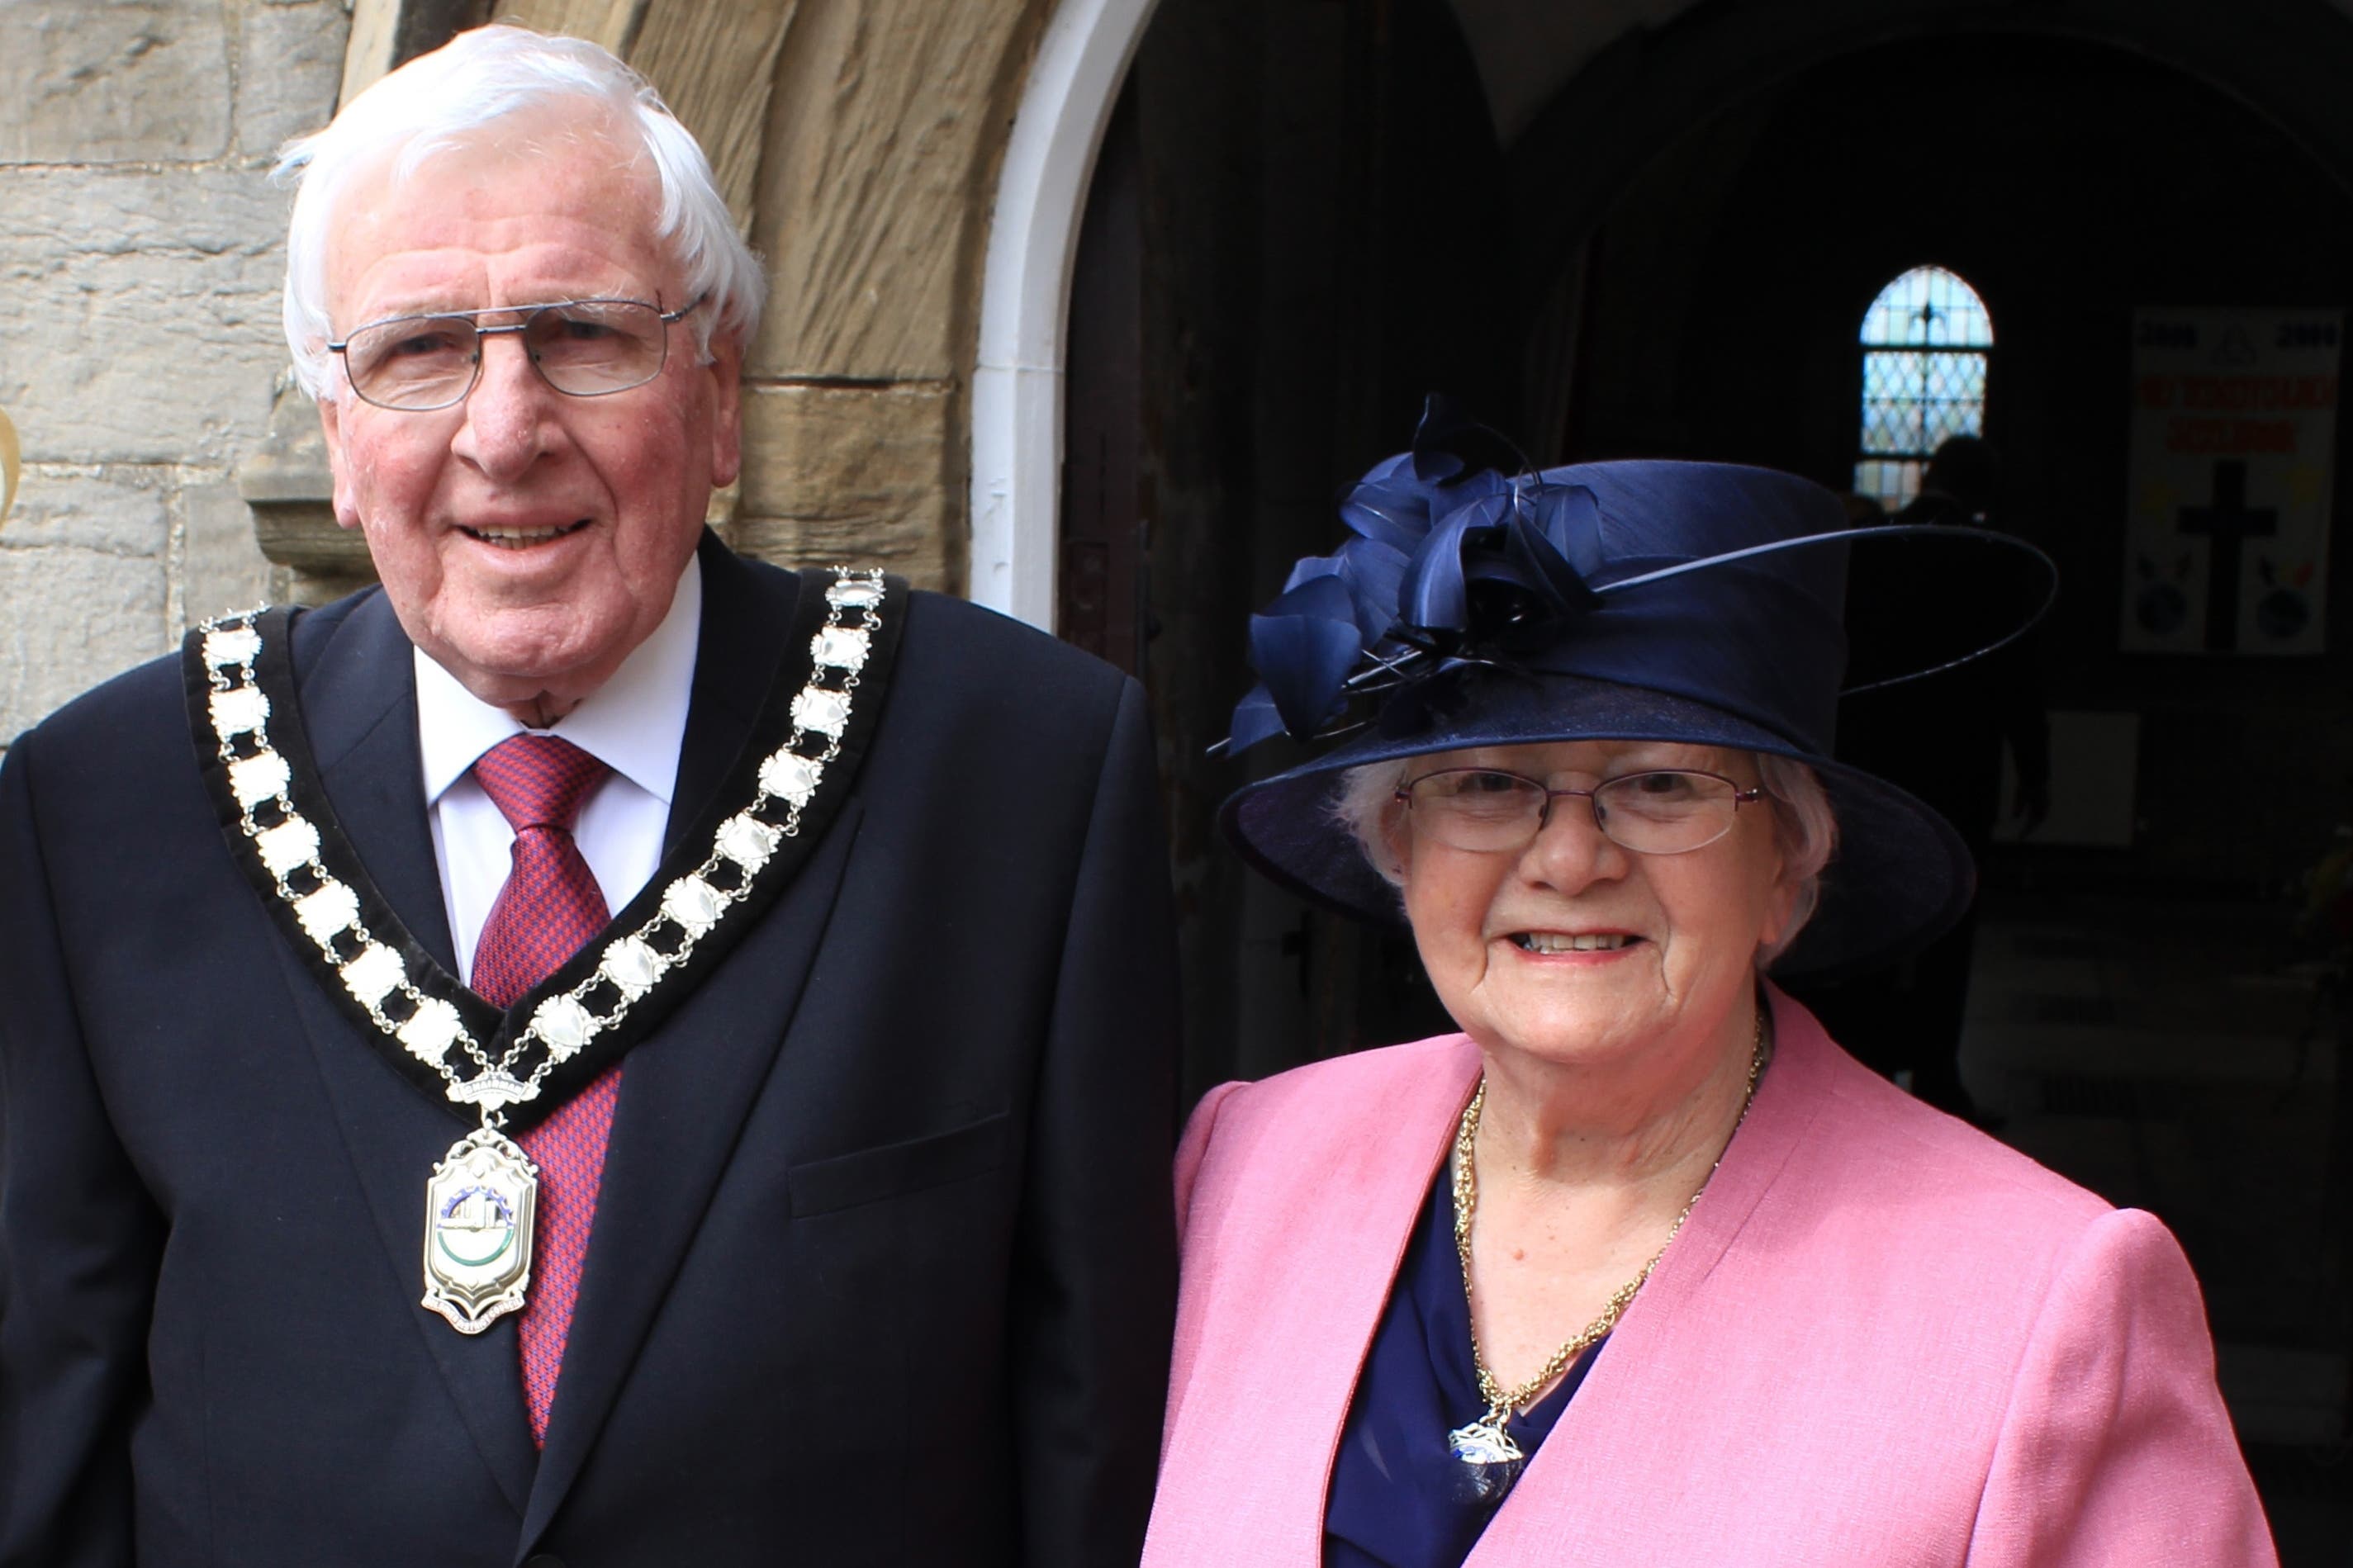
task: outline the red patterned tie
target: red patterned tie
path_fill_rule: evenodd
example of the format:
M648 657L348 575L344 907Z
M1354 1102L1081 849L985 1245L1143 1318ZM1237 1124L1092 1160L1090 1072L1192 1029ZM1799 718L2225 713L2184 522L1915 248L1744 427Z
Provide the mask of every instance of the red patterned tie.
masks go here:
M508 1007L573 956L607 924L608 907L572 835L583 801L609 771L602 762L554 736L524 733L499 744L478 760L472 771L483 789L514 830L512 870L480 933L472 965L471 988L500 1007ZM601 1172L622 1069L617 1063L519 1141L539 1169L532 1288L519 1327L522 1376L535 1442L544 1438L595 1212Z

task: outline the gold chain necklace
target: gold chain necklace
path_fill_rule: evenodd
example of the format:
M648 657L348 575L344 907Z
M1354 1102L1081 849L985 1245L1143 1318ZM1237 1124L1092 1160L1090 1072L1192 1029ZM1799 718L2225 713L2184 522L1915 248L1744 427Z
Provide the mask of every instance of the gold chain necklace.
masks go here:
M1461 1116L1455 1142L1451 1181L1454 1211L1453 1232L1468 1313L1471 1346L1479 1394L1488 1406L1481 1416L1448 1435L1453 1457L1474 1468L1473 1495L1492 1500L1509 1485L1525 1457L1504 1426L1511 1415L1530 1402L1578 1356L1610 1332L1651 1275L1721 1163L1722 1153L1676 1217L1664 1241L1634 1279L1612 1294L1599 1315L1577 1334L1564 1343L1532 1377L1511 1390L1502 1388L1488 1367L1478 1338L1470 1240L1478 1196L1474 1153L1487 1086L1484 1076ZM1736 1133L1749 1109L1766 1058L1765 1013L1760 1000L1743 1101L1733 1131Z

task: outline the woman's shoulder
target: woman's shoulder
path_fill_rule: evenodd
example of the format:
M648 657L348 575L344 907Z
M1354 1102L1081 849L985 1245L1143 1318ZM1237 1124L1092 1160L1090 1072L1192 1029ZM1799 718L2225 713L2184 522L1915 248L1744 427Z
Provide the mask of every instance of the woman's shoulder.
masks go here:
M1417 1107L1428 1109L1451 1097L1457 1112L1477 1072L1478 1050L1467 1037L1458 1034L1363 1050L1303 1065L1260 1080L1232 1080L1211 1090L1194 1110L1184 1140L1185 1148L1197 1153L1214 1138L1226 1146L1269 1132L1308 1139L1343 1137L1366 1119L1377 1115L1393 1123Z
M1882 1235L1893 1252L2005 1259L2010 1266L2055 1268L2095 1231L2113 1228L2112 1203L1969 1124L1916 1100L1845 1055L1807 1014L1792 1010L1780 1015L1789 1077L1778 1103L1768 1106L1762 1089L1751 1121L1762 1121L1760 1142L1781 1179L1772 1184L1785 1201L1803 1193L1805 1205L1834 1212L1838 1232L1854 1238Z
M1297 1067L1262 1079L1232 1081L1219 1087L1203 1102L1219 1101L1220 1110L1257 1116L1282 1114L1303 1106L1325 1111L1360 1103L1377 1103L1394 1095L1430 1092L1464 1076L1463 1065L1475 1058L1476 1048L1465 1035L1452 1034L1402 1044L1368 1048Z
M1261 1080L1228 1082L1210 1091L1193 1110L1177 1154L1179 1212L1188 1210L1197 1182L1272 1184L1314 1172L1329 1173L1393 1157L1426 1143L1440 1124L1451 1128L1478 1072L1478 1052L1467 1037L1453 1035L1366 1050L1308 1064Z
M1825 1103L1816 1139L1827 1155L1842 1155L1879 1177L1951 1203L1974 1193L1982 1203L2008 1211L2014 1220L2037 1215L2066 1230L2076 1230L2114 1209L2108 1201L1978 1128L1916 1099L1839 1051L1823 1085Z

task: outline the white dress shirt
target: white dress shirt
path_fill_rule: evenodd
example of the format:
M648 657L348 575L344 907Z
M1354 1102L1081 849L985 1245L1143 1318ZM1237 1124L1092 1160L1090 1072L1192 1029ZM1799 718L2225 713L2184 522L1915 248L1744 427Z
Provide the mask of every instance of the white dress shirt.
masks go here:
M605 763L612 772L590 791L575 828L575 839L610 910L617 911L640 891L658 868L673 796L699 641L701 591L699 561L690 556L667 616L606 683L548 730ZM420 649L414 652L423 784L441 887L461 979L470 976L480 932L511 870L513 831L470 770L481 754L526 728L510 713L480 701Z

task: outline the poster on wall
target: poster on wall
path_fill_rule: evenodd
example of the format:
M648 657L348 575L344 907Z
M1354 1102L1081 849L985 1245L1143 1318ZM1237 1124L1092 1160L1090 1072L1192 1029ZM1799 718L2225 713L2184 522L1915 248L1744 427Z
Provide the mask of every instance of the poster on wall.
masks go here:
M2136 313L2127 529L2120 640L2125 650L2232 655L2300 655L2324 652L2327 569L2342 310L2142 309Z

